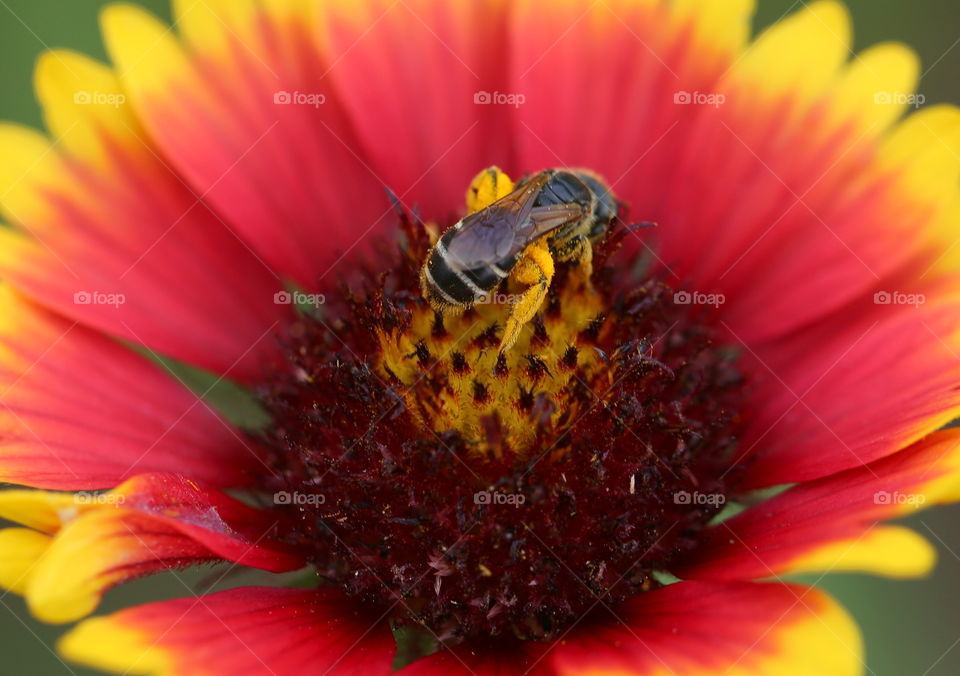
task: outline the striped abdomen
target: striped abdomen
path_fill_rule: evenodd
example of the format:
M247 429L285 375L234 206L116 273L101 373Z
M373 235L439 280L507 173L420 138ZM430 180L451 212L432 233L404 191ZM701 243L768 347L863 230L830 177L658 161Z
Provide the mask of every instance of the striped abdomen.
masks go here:
M467 267L451 257L448 247L450 242L460 232L457 226L447 231L439 240L430 255L424 269L424 286L431 299L443 304L467 307L487 298L509 274L515 265L518 257L514 255L489 264L471 267Z

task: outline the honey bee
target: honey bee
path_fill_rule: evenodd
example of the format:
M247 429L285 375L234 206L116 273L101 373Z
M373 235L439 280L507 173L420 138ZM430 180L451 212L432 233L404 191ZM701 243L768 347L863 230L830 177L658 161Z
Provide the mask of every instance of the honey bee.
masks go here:
M435 310L441 314L458 313L487 300L507 278L526 289L512 303L500 345L501 354L514 345L522 328L536 313L544 300L554 273L554 261L579 261L588 277L591 269L593 243L599 239L618 215L618 204L610 189L600 177L585 170L548 169L523 178L512 192L467 216L443 233L428 255L420 274L422 294ZM474 183L490 176L493 181L501 173L495 167L480 173Z

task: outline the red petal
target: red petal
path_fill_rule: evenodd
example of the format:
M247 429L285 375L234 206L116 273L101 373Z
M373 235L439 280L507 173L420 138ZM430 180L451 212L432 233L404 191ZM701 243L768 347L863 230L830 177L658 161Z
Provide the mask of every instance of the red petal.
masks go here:
M695 7L688 15L664 3L623 0L586 5L575 2L554 2L546 12L542 3L524 0L515 4L511 38L514 88L526 95L526 102L518 110L519 124L516 128L521 169L534 170L551 166L586 166L604 174L617 193L633 204L632 216L643 220L660 216L652 210L655 195L665 187L676 158L688 136L697 106L675 106L674 99L678 91L714 92L713 83L730 64L747 39L744 28L751 12L748 2L729 2L727 8Z
M766 344L751 343L737 333L732 344L743 351L743 364L750 370L747 388L754 413L740 450L741 458L750 458L742 487L768 486L817 478L870 462L903 448L946 424L956 416L960 398L956 384L960 375L960 336L955 325L959 306L954 302L935 302L935 294L922 306L875 305L872 298L845 309L842 314L783 340Z
M537 676L555 673L549 667L549 662L538 661L538 656L549 649L547 645L530 642L520 642L513 640L505 640L498 643L490 642L477 642L445 649L435 654L416 661L399 672L404 676L513 676L522 676L526 674Z
M216 490L202 486L181 476L152 474L135 477L110 493L126 497L118 506L124 510L134 510L156 522L164 524L199 542L220 557L244 565L276 572L295 570L305 565L303 560L278 541L282 519L272 512L253 508Z
M464 193L472 177L482 168L495 164L513 166L511 124L514 113L525 103L506 104L509 96L525 90L511 89L507 64L507 2L452 3L422 0L399 3L380 0L362 3L324 3L324 19L328 32L325 46L332 79L371 159L373 171L406 202L422 206L428 217L447 219L463 210Z
M218 485L246 485L254 474L264 468L250 443L196 396L153 363L116 342L27 302L7 289L0 289L0 382L5 391L0 416L0 477L4 481L46 488L85 489L112 487L134 474L153 471L180 473Z

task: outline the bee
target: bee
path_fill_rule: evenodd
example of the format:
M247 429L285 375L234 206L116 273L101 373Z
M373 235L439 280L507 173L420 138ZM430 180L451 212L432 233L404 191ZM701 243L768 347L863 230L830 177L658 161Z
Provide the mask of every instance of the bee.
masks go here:
M522 328L536 313L544 300L554 273L554 261L578 261L589 278L592 261L592 246L605 232L618 215L618 204L609 187L599 176L584 170L548 169L523 178L512 192L467 216L443 233L426 258L420 273L421 290L427 301L440 314L459 313L480 302L486 302L507 279L526 289L512 303L500 345L501 354L513 346ZM500 172L495 167L480 173L474 183L486 179L495 181Z

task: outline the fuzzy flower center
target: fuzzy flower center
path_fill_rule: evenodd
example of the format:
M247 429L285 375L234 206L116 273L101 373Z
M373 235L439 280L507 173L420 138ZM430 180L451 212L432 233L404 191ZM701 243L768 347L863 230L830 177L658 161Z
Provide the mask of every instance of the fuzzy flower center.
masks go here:
M290 536L311 551L320 578L369 603L392 609L397 625L420 625L442 641L505 634L531 639L555 638L600 600L610 604L652 588L676 556L696 544L699 531L719 512L733 480L742 385L733 354L716 343L711 327L687 305L674 304L674 290L654 279L626 280L624 271L638 266L616 253L622 227L595 245L593 274L587 279L576 262L559 264L543 307L512 348L501 355L498 346L509 307L509 284L493 299L456 316L436 314L419 293L418 271L432 243L423 228L405 221L402 251L366 277L364 290L330 294L322 316L306 317L290 328L286 343L291 367L261 388L262 400L273 419L266 440L281 481L264 487L296 496L278 507L297 524Z

